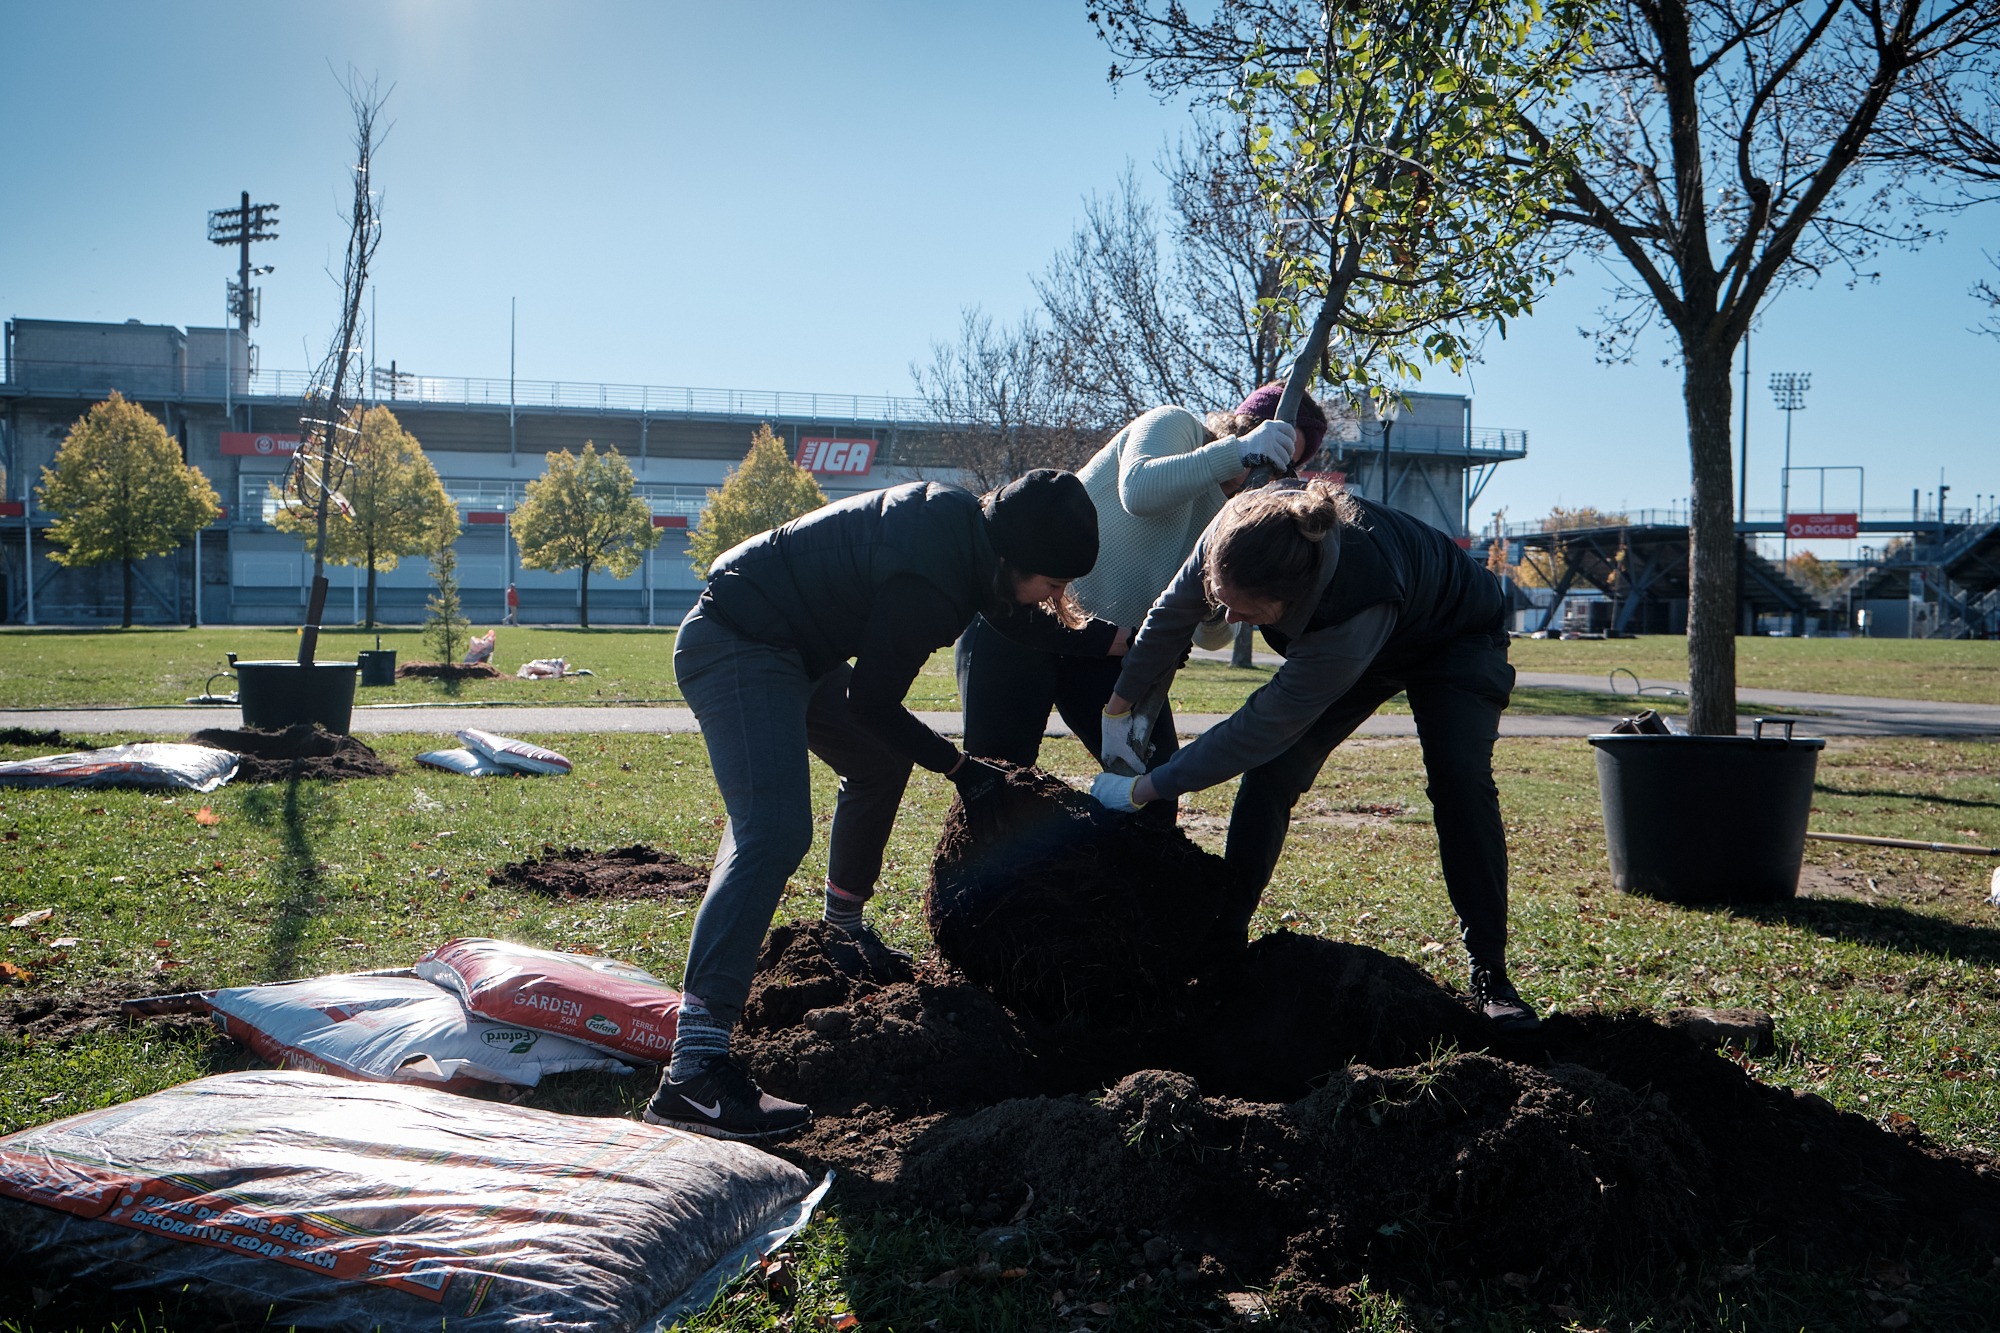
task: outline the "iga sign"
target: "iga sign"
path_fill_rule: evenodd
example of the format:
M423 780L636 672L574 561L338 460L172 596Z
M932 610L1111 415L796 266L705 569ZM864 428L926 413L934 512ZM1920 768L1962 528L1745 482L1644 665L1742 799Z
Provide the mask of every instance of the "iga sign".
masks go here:
M870 471L878 442L871 439L847 439L827 437L807 437L800 440L796 460L797 465L813 473L823 475L865 475Z
M298 435L239 432L221 432L220 437L220 452L226 456L290 456L296 453L301 442Z
M1852 539L1858 537L1858 513L1810 513L1806 514L1788 514L1786 520L1786 535L1792 539Z

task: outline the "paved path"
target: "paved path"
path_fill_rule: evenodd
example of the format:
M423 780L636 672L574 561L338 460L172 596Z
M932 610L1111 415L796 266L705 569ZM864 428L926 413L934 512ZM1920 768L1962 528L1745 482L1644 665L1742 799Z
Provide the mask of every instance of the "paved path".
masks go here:
M365 704L355 707L352 730L364 734L449 734L465 726L525 735L608 732L661 734L697 731L691 711L672 705L606 705L602 706ZM1893 736L2000 737L2000 704L1958 704L1847 695L1739 688L1739 702L1808 715L1794 719L1800 734L1831 736ZM238 726L240 719L234 707L177 706L162 708L113 708L0 710L0 728L56 729L74 733L130 732L178 736L206 726ZM1504 714L1502 735L1533 737L1579 737L1604 731L1621 716L1645 706L1652 691L1685 692L1686 682L1645 679L1639 683L1649 694L1631 696L1631 704L1608 714ZM1616 692L1604 675L1522 671L1517 679L1522 686L1604 693ZM1415 736L1413 719L1405 713L1371 717L1356 733L1365 736ZM958 711L917 713L928 724L948 735L963 733ZM1222 720L1225 714L1190 714L1177 717L1182 734L1198 734ZM1259 666L1276 667L1284 660L1266 650L1253 655ZM1195 658L1227 662L1230 652L1195 650ZM1069 734L1060 719L1052 716L1049 735Z
M362 734L404 733L446 735L465 726L521 735L604 732L679 733L697 730L690 710L673 706L498 706L362 705L354 710L353 731ZM1967 737L2000 736L2000 706L1934 703L1793 692L1745 690L1738 695L1747 702L1813 712L1796 721L1801 734L1833 736L1925 735ZM165 708L26 710L0 710L0 727L55 729L72 733L131 732L179 737L202 727L240 725L240 716L234 708L185 706ZM1606 730L1617 715L1507 713L1503 717L1504 736L1579 737ZM1384 714L1371 718L1357 733L1364 736L1413 736L1413 719L1406 714ZM1522 684L1601 690L1595 679L1522 673ZM962 732L960 714L953 712L919 712L924 721L948 735ZM1197 734L1223 719L1224 714L1189 714L1177 718L1183 734ZM1059 719L1052 718L1050 734L1067 734Z

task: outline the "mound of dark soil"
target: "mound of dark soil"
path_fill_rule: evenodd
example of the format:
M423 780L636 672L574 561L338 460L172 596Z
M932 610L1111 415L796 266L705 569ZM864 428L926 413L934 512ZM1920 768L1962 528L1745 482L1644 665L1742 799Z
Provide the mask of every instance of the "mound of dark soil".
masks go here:
M641 844L598 852L580 848L545 845L540 858L508 864L489 873L488 882L495 887L516 888L556 897L589 897L623 899L691 898L700 896L706 890L708 870L686 864L673 855Z
M863 1103L909 1113L978 1107L1034 1093L1025 1044L1008 1014L989 994L933 962L912 967L887 956L866 954L834 927L817 921L775 927L766 943L743 1021L747 1060L754 1075L772 1086L783 1085L814 1106L847 1114Z
M501 678L502 673L487 663L449 663L411 662L398 665L396 674L399 679L419 678L455 681L494 679Z
M39 730L14 726L0 728L0 745L44 747L56 747L68 752L91 751L98 747L53 729Z
M1044 1023L1115 1029L1151 1026L1180 1005L1186 984L1199 971L1241 950L1228 928L1231 875L1219 860L1177 830L1147 826L1111 812L1057 779L1035 770L1006 768L1002 791L981 805L976 828L961 803L953 802L934 860L925 905L930 932L944 957L1008 1005Z
M338 780L394 776L396 769L367 745L353 736L327 732L314 724L301 724L280 730L210 728L197 731L186 738L187 743L234 752L242 759L233 781L254 783L286 781L291 779Z
M774 929L746 1013L738 1049L765 1088L815 1105L815 1124L779 1150L813 1168L836 1168L853 1204L929 1209L953 1219L1004 1220L1031 1201L1031 1217L1068 1218L1096 1235L1154 1232L1142 1262L1162 1276L1285 1288L1297 1309L1331 1308L1337 1288L1360 1278L1559 1274L1562 1280L1669 1272L1678 1258L1755 1248L1813 1262L1842 1262L1914 1240L1977 1247L2000 1245L2000 1176L1989 1159L1910 1141L1815 1098L1768 1087L1688 1033L1633 1013L1556 1018L1534 1051L1478 1050L1488 1025L1416 967L1371 949L1283 933L1257 941L1234 968L1201 979L1181 1014L1177 1044L1159 1030L1128 1034L1127 1061L1166 1059L1172 1068L1129 1063L1104 1094L1077 1094L1069 1067L1034 1050L1037 1027L945 968L884 968L820 922Z

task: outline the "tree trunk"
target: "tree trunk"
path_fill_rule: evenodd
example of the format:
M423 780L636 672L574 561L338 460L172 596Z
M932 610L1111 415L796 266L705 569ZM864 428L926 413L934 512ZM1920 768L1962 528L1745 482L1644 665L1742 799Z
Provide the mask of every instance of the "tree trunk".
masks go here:
M580 567L580 628L589 629L588 606L588 580L591 566L587 563Z
M132 559L127 558L122 561L122 582L123 604L122 628L131 628L133 624L134 586L134 563Z
M1231 668L1251 668L1254 663L1254 640L1255 628L1247 623L1240 625L1232 649Z
M1732 735L1736 733L1735 622L1737 548L1733 510L1730 423L1732 396L1729 376L1734 347L1685 346L1684 398L1691 454L1692 498L1690 520L1688 651L1691 697L1688 729L1696 735Z
M366 552L367 574L365 613L365 629L372 631L376 624L376 607L377 585L376 553L371 543Z

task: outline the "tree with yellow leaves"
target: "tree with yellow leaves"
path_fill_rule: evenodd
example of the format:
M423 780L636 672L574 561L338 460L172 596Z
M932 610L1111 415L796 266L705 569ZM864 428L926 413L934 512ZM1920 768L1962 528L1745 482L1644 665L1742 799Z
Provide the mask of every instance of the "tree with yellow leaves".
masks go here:
M708 504L690 536L689 555L696 572L704 575L718 557L741 542L826 505L829 500L809 471L797 465L767 423L756 431L742 463L729 473L720 489L708 491Z
M116 561L122 565L123 628L133 624L134 568L138 561L171 552L222 515L218 497L206 476L183 460L180 449L159 420L115 391L76 422L56 454L53 466L42 470L38 502L57 517L47 532L55 547L49 558L66 567L86 567Z

